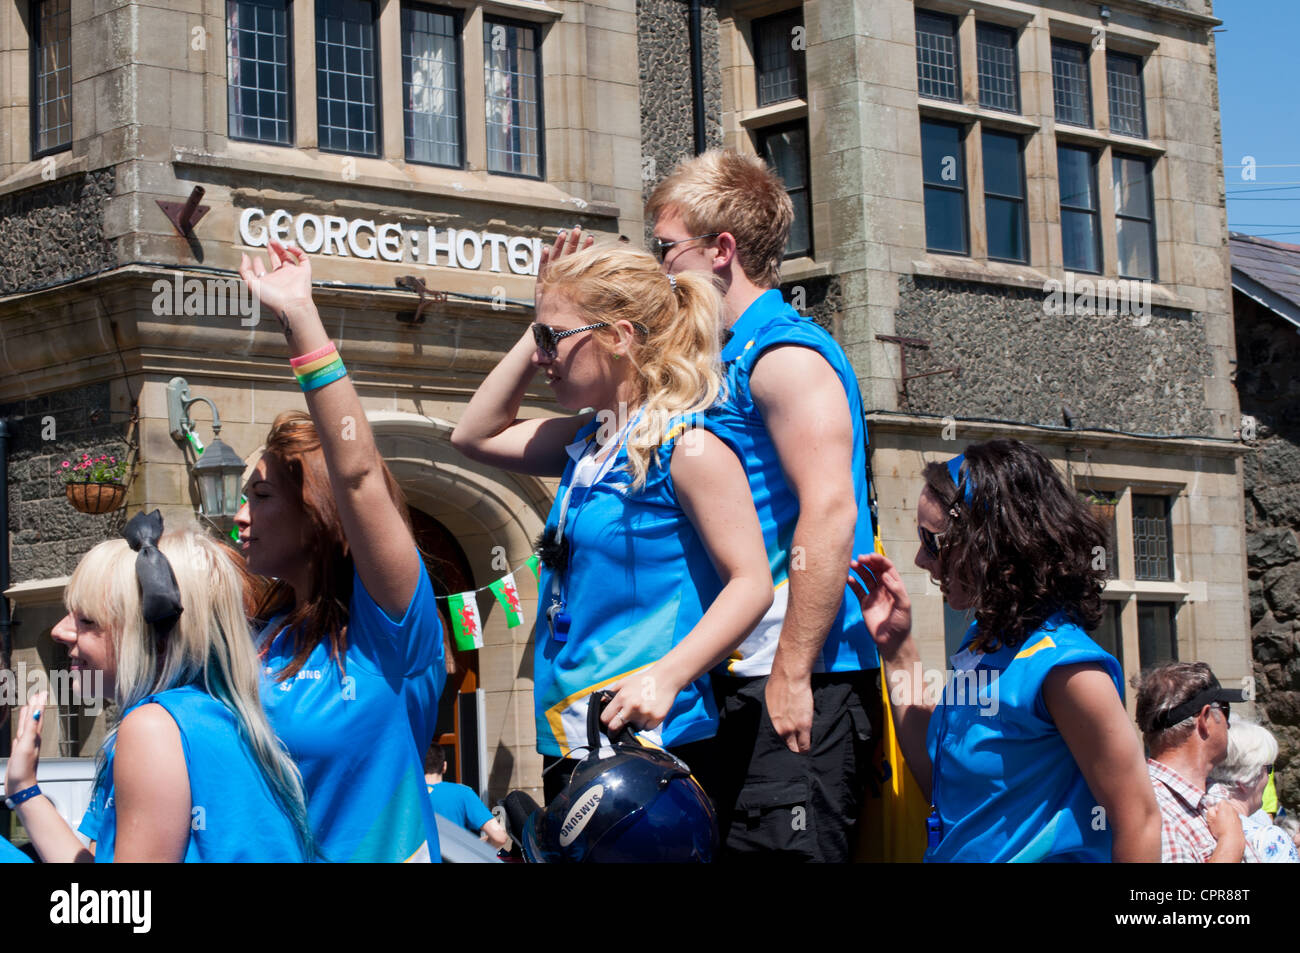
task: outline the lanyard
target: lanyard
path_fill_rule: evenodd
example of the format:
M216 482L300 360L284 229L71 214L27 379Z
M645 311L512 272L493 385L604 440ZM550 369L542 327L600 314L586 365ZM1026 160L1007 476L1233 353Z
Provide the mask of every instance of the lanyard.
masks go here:
M551 604L546 613L552 636L556 641L566 641L571 619L567 611L567 576L572 560L572 546L562 570L553 572L551 578ZM623 445L641 414L640 409L626 422L614 441L610 445L606 457L600 463L588 482L582 485L583 492L573 506L575 523L583 505L587 500L593 488L600 483L612 468L622 449ZM562 498L555 533L556 541L562 543L571 502L577 482L578 468L582 461L600 450L599 445L593 440L584 452L583 457L575 463L573 476Z
M941 696L938 707L942 709L935 754L932 764L931 812L926 821L927 837L927 848L938 847L943 835L942 822L938 808L938 785L940 774L940 767L948 728L947 705ZM964 650L953 657L954 667L954 678L963 672L977 670L982 661L984 653L974 653L967 655L971 650ZM964 656L975 664L957 669L956 662ZM945 694L948 686L944 687Z

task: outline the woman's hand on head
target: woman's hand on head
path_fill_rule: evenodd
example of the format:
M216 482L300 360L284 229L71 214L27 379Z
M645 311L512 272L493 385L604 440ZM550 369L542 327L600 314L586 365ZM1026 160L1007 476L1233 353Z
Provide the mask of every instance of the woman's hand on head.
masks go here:
M311 303L311 267L307 254L297 247L270 240L267 246L272 269L268 271L259 255L250 256L242 253L239 273L263 306L269 308L283 321L283 315L292 308Z
M580 226L576 226L572 229L559 231L552 246L542 248L538 272L539 283L544 277L549 263L593 246L595 240L593 235L588 234L584 235Z
M8 760L5 781L5 794L11 795L36 784L42 733L41 712L48 699L48 692L41 691L32 696L28 704L24 705L19 712L17 731Z
M910 637L912 620L910 598L895 565L886 557L877 553L860 555L851 561L848 583L859 600L866 625L882 655L888 657L895 653Z

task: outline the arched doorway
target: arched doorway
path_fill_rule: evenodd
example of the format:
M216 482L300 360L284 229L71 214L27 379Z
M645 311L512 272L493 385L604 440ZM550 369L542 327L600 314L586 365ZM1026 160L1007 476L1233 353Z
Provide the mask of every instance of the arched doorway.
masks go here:
M448 766L445 779L462 783L467 779L471 787L477 788L480 774L480 743L482 730L478 691L480 687L478 650L463 651L456 648L446 601L448 595L475 589L472 570L463 550L452 534L437 520L415 507L409 507L415 539L438 600L438 607L444 630L444 646L448 663L447 680L440 703L434 741L444 749Z

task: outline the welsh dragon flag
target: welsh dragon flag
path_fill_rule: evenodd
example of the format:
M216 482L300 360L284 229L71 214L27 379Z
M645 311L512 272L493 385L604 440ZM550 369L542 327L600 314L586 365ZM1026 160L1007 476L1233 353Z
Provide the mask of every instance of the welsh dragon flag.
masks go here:
M509 573L488 587L504 610L506 615L506 621L509 628L518 627L523 621L522 609L513 574Z
M448 607L452 622L456 647L461 650L468 650L481 648L483 644L481 623L478 611L475 592L471 591L452 595L448 598Z

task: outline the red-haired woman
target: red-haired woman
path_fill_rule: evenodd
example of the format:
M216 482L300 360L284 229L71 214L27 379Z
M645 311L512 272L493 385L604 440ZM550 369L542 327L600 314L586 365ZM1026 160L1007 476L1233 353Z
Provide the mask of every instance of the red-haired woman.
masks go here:
M361 403L311 299L311 267L303 251L272 241L269 247L271 270L244 255L239 272L265 306L280 318L310 415L290 411L277 417L244 492L248 501L235 518L250 571L277 580L261 600L258 616L267 620L258 639L263 658L263 701L271 723L302 771L313 831L323 857L331 861L439 860L436 822L423 780L423 754L432 739L445 675L442 631L429 579L413 539L402 494L378 452Z

